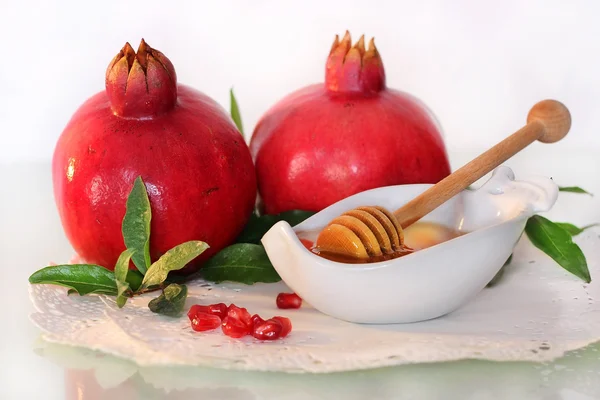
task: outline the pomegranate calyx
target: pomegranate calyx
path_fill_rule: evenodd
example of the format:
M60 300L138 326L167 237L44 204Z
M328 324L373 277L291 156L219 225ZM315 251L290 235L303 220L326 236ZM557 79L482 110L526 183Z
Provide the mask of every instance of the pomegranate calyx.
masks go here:
M352 46L350 33L347 30L341 42L337 34L332 47L326 65L326 71L325 82L326 86L330 91L337 92L357 92L368 93L379 92L385 88L385 75L383 63L375 45L373 37L369 42L368 48L365 47L365 40L364 35Z
M151 117L169 111L175 104L177 97L177 80L175 70L170 60L161 52L151 47L142 39L136 53L128 42L123 47L110 63L106 71L105 83L107 95L110 101L113 112L118 116L131 118Z

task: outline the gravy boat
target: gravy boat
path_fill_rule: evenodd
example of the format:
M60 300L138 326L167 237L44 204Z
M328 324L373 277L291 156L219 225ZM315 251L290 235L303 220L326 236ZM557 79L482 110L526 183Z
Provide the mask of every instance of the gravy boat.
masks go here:
M348 322L377 324L410 323L436 318L454 311L474 298L495 276L512 253L523 232L528 218L539 212L547 211L555 204L558 194L558 187L551 179L544 177L532 177L526 180L516 180L513 171L506 166L496 168L491 177L478 190L464 190L424 217L421 221L431 221L467 233L442 243L393 260L364 264L349 264L327 260L313 253L304 246L297 235L315 241L318 234L334 217L359 206L378 205L390 209L397 209L431 186L427 184L399 185L368 190L339 201L292 228L286 221L280 221L274 225L261 240L273 265L283 280L292 290L318 310L328 315Z

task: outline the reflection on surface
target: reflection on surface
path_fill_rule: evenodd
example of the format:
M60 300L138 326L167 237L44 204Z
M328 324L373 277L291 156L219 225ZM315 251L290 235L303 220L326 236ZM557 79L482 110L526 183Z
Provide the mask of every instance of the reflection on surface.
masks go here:
M65 368L66 400L127 399L222 399L235 400L258 399L450 399L579 399L600 398L600 343L579 351L574 351L556 362L547 364L470 361L412 365L366 371L326 374L293 374L229 371L200 367L139 367L130 362L89 350L41 342L35 352Z

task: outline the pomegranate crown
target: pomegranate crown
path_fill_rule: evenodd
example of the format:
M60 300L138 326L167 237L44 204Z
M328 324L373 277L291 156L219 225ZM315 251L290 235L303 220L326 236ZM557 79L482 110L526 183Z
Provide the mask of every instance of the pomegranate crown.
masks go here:
M335 92L378 92L385 88L385 74L382 60L376 48L373 37L369 42L368 48L365 48L365 40L364 35L352 46L350 33L347 30L341 42L337 34L332 47L326 65L326 71L325 84L328 89Z
M142 39L136 53L130 44L126 43L116 56L112 60L108 66L105 79L106 91L110 101L113 112L117 115L124 117L151 117L167 111L174 106L177 98L177 80L175 70L170 60L161 52L152 48Z

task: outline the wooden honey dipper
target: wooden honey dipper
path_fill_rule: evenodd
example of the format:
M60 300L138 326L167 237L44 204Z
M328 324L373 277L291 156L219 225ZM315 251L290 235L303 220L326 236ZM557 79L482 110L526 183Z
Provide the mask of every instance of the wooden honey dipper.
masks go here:
M560 102L553 100L544 100L534 105L528 113L526 125L499 143L439 182L397 210L393 213L381 207L375 206L366 206L353 209L334 219L325 227L316 240L315 247L318 252L361 260L367 260L372 257L379 257L405 251L403 229L417 221L459 193L536 140L545 143L553 143L562 139L569 131L571 124L571 117L567 108Z

